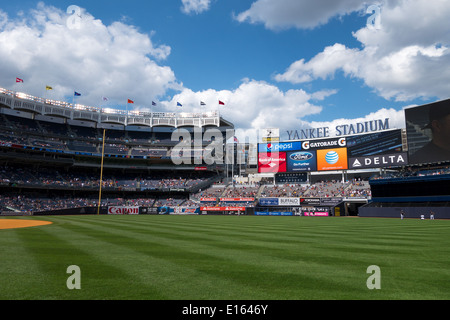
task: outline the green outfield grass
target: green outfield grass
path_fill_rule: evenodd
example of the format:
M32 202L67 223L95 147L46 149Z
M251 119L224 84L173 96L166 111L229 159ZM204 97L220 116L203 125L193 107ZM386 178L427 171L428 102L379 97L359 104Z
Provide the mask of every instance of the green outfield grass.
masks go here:
M102 300L281 300L362 299L366 300L389 299L405 300L416 299L450 299L450 220L385 219L377 218L225 216L143 216L75 216L19 218L52 221L53 225L0 231L0 299L27 300L77 299ZM67 267L77 264L81 271L81 290L68 290L66 283L68 278ZM368 277L367 268L372 265L379 266L381 273L381 290L368 290L366 283Z

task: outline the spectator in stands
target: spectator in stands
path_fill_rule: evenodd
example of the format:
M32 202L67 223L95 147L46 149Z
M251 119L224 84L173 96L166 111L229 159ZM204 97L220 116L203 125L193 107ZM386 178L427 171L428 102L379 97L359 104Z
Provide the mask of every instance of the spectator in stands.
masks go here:
M432 140L427 144L411 156L410 163L418 163L437 162L450 160L450 105L440 104L439 105L430 107L429 116L429 124L423 129L431 129L432 135Z

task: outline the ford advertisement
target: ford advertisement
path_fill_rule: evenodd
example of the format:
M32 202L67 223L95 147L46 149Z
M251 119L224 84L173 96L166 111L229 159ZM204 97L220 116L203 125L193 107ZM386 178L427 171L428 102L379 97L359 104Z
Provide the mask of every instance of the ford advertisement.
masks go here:
M316 151L299 151L297 152L289 152L287 155L287 171L290 172L317 171L317 162Z

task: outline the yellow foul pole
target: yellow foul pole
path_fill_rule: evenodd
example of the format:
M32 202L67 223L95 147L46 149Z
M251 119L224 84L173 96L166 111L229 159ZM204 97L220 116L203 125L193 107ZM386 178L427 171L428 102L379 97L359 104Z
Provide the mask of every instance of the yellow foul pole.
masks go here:
M102 187L103 175L103 171L104 155L105 141L106 129L104 129L103 132L103 141L101 162L101 167L100 182L99 197L97 215L99 215L100 214L101 200Z

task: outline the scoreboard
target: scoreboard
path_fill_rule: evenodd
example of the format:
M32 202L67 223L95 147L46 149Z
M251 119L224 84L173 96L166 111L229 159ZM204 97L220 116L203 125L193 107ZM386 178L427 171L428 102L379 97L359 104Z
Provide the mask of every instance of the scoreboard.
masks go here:
M403 150L402 129L381 132L330 139L322 139L297 141L274 143L266 143L258 144L258 173L295 173L317 171L329 171L353 169L359 169L403 166L408 164L408 155Z

